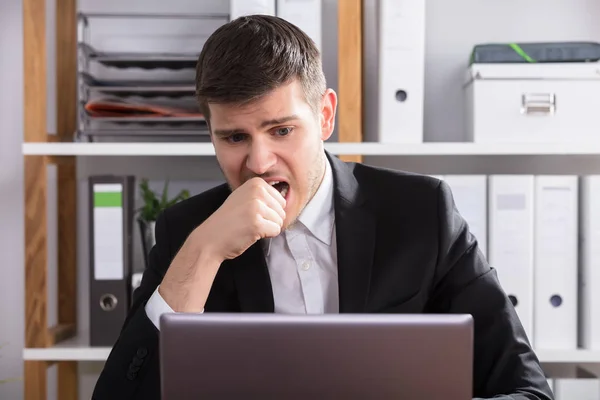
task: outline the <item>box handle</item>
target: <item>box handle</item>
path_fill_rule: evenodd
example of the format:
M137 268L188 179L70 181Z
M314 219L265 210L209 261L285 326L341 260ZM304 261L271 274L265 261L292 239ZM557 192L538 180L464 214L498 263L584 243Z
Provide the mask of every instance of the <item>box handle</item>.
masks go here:
M556 97L554 93L531 93L527 94L522 94L522 100L521 113L528 115L535 114L554 115L556 110Z

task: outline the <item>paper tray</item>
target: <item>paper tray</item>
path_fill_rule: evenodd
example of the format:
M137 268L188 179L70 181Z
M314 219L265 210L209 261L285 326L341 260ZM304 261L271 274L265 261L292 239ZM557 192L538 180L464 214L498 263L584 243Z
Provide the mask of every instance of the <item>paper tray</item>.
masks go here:
M198 60L199 53L140 53L118 52L106 52L98 51L86 43L79 43L78 46L81 52L87 59L96 61L107 67L122 68L160 69L168 69L172 70L189 69L195 68Z

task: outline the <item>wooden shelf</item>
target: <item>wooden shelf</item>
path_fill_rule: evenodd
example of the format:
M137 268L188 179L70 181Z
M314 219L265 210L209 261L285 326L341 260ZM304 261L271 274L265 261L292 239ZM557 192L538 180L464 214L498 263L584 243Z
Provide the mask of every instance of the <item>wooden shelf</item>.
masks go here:
M581 155L600 155L600 143L580 143L558 144L553 143L541 144L521 143L499 144L489 144L454 142L447 142L412 144L353 143L325 142L325 148L333 154L338 155L387 156L507 156L530 155L570 156ZM22 150L24 155L67 156L214 156L214 151L211 143L45 143L23 143Z

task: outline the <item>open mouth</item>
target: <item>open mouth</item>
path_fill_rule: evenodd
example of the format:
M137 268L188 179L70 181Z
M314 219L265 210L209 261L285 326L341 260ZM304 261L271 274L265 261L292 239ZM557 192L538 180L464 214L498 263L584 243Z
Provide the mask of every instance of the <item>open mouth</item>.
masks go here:
M269 182L275 189L279 191L282 196L287 200L286 196L287 196L289 189L289 185L287 182L279 181L272 181L274 182Z

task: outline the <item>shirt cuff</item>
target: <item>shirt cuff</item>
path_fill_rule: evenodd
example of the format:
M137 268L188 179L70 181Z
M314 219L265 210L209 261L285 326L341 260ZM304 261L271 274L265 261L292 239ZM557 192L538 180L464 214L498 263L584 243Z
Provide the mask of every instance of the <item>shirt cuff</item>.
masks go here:
M160 294L158 290L159 286L157 287L146 304L145 309L147 316L158 330L160 330L160 318L162 314L167 313L176 313L165 301ZM203 309L200 313L203 313Z

